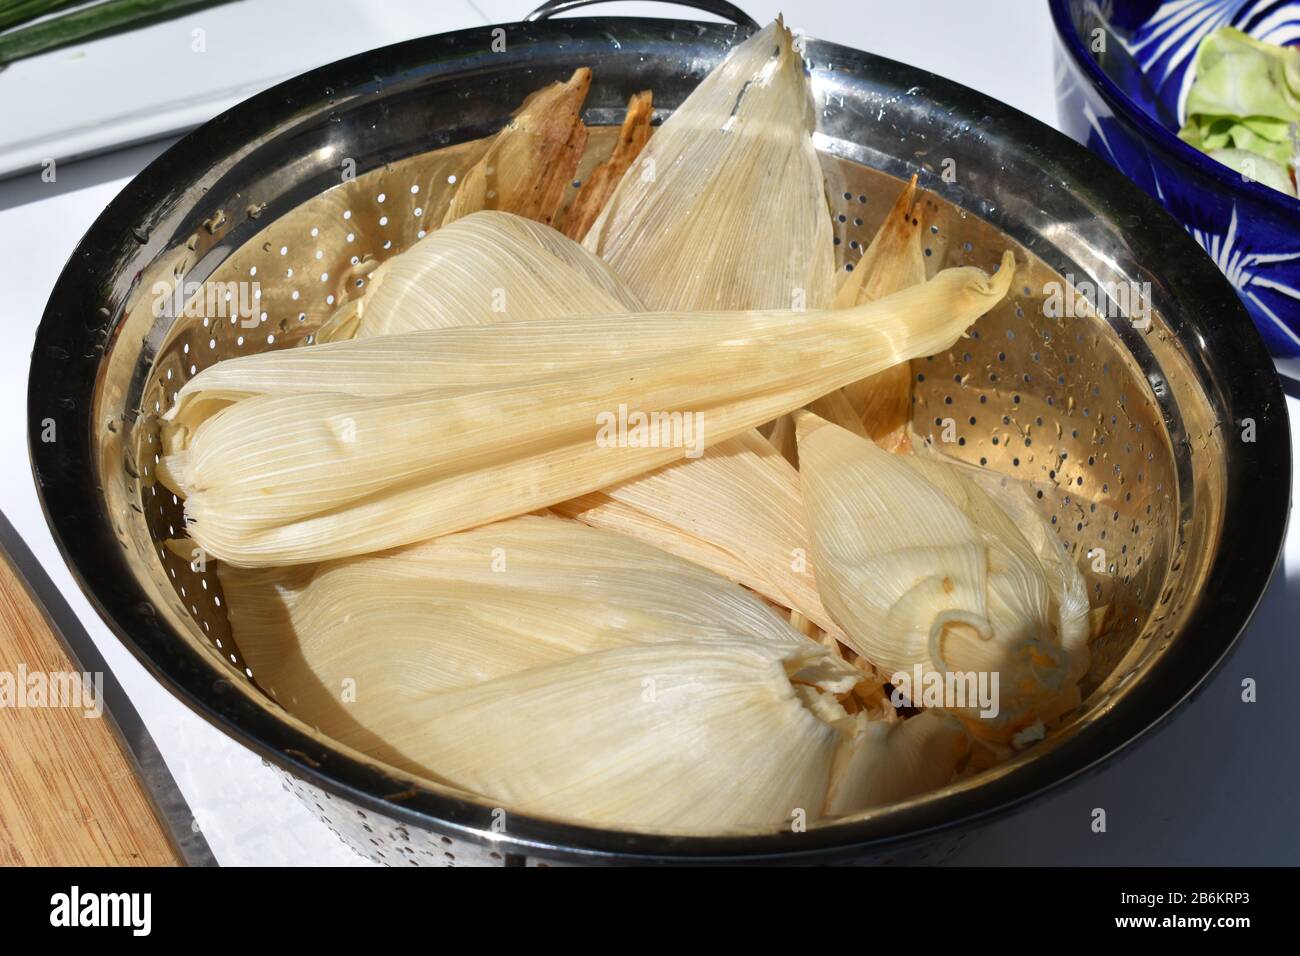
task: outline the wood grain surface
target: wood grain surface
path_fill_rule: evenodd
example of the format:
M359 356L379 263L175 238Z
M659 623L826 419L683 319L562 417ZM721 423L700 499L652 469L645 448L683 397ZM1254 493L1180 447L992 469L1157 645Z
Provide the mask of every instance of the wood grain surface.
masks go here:
M0 865L179 865L182 861L162 824L109 715L86 717L87 707L21 707L3 698L4 686L0 686L0 851ZM21 576L16 573L8 555L0 551L0 679L17 683L23 670L39 684L50 674L64 675L81 672Z

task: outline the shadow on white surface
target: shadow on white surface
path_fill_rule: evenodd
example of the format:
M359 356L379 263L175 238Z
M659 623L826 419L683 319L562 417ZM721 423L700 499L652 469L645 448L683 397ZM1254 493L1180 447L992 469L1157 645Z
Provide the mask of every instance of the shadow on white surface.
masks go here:
M42 177L42 171L30 171L0 181L0 211L31 203L35 203L107 183L129 179L163 153L175 140L162 139L109 152L88 161L60 163L54 167L54 181L48 181Z

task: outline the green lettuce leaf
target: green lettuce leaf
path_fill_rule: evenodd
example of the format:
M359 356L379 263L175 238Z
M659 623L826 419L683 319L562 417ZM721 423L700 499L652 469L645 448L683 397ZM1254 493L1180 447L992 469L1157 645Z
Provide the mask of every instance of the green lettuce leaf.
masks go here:
M1186 105L1187 121L1178 136L1206 153L1228 150L1251 152L1286 170L1296 164L1296 131L1300 122L1300 48L1278 46L1253 39L1240 31L1226 26L1211 33L1200 43L1195 64L1195 78ZM1262 181L1275 179L1271 168L1256 178ZM1241 163L1229 163L1236 169Z

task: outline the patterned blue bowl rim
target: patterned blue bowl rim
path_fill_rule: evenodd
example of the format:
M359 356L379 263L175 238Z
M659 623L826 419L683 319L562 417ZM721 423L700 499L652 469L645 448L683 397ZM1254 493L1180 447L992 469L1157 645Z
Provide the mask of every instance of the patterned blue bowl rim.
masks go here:
M1244 180L1235 172L1184 141L1149 113L1108 77L1089 53L1077 31L1070 13L1071 0L1050 0L1050 7L1057 34L1073 60L1090 79L1093 85L1113 109L1140 128L1146 136L1154 140L1205 175L1217 181L1228 191L1239 193L1258 201L1275 204L1282 211L1300 211L1300 201L1272 188L1253 181Z

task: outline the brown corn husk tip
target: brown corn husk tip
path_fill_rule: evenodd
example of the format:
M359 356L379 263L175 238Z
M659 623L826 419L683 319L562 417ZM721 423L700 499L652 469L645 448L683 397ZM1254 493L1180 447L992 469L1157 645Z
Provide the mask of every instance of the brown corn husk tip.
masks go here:
M506 211L549 225L553 223L586 148L588 129L579 117L591 83L591 70L583 67L576 70L568 81L555 83L530 95L495 138L480 161L466 174L444 218L444 225L471 213L486 209Z
M653 103L653 91L645 90L635 94L630 98L618 140L608 158L597 166L584 181L577 194L563 214L559 228L566 235L578 241L582 240L600 214L626 172L635 162L652 133Z

